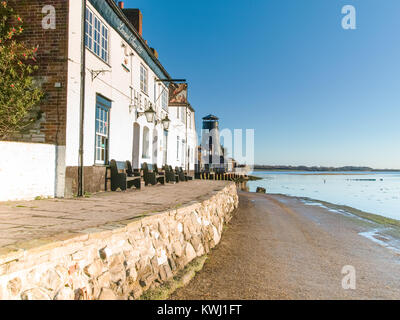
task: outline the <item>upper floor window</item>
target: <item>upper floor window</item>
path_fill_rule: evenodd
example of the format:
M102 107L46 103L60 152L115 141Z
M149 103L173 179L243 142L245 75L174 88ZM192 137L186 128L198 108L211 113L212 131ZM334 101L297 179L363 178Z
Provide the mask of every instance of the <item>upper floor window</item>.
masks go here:
M192 129L192 116L190 112L188 112L188 128L191 129Z
M164 88L163 88L161 100L162 104L162 108L166 111L168 111L168 91Z
M142 91L147 94L148 92L148 72L147 68L146 68L142 65L141 64L140 71L140 86Z
M108 49L109 47L109 31L107 27L95 16L91 10L87 8L86 11L85 36L85 43L86 47L103 60L108 63L109 57Z
M154 81L154 87L153 91L154 90L153 94L154 100L154 102L157 106L157 84L155 79Z
M86 15L85 32L85 44L88 49L93 50L93 37L92 39L93 31L93 14L87 7L86 11Z
M101 39L102 43L101 50L101 58L107 62L108 62L108 29L103 25L101 26L102 34Z
M181 112L181 118L184 123L187 121L185 121L186 113L186 108L184 107L182 107L180 108Z

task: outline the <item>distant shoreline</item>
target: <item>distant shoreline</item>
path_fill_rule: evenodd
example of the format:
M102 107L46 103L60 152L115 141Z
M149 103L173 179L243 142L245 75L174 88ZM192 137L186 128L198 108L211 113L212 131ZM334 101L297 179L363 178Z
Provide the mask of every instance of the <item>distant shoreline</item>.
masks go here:
M325 176L330 176L350 175L348 174L355 175L360 175L360 176L364 175L368 175L374 173L384 173L382 172L359 172L355 171L341 172L324 172L316 171L312 172L312 171L307 172L301 171L295 171L293 170L288 172L289 171L281 170L282 171L274 170L254 170L254 173L261 172L286 172L291 175L301 175L305 176L309 175L316 176L322 175ZM388 171L391 172L395 172L393 171Z
M259 167L254 167L253 169L254 173L256 171L286 172L290 171L291 172L305 172L316 173L327 174L329 173L334 174L357 173L362 174L375 173L396 172L400 172L400 169L371 169L365 170L353 169L353 170L337 168L339 169L311 169L283 168L271 168L265 167L267 168Z

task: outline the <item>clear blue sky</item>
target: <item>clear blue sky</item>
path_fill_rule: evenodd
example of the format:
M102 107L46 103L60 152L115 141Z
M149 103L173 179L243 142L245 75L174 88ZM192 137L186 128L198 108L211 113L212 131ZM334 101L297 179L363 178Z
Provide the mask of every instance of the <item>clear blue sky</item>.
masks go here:
M202 116L212 113L221 118L220 126L224 128L255 128L256 163L275 165L325 165L329 166L364 165L379 168L400 168L400 0L225 0L127 0L124 7L140 8L143 14L143 37L159 52L160 60L173 77L186 78L190 86L189 98L197 113L197 124L199 129ZM347 4L354 5L357 11L357 30L344 30L341 26L341 8Z

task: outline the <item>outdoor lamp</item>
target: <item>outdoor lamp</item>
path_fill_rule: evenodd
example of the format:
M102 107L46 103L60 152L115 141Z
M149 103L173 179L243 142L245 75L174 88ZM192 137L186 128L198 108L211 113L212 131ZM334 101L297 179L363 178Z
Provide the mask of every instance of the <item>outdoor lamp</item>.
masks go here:
M151 105L150 108L145 111L144 113L148 123L153 123L155 118L156 113Z
M163 126L165 130L168 130L170 125L171 120L167 117L169 116L167 114L166 117L162 120Z
M146 119L148 123L153 123L155 118L156 113L151 105L146 111L142 112L137 112L137 117L139 117L143 115L145 115Z

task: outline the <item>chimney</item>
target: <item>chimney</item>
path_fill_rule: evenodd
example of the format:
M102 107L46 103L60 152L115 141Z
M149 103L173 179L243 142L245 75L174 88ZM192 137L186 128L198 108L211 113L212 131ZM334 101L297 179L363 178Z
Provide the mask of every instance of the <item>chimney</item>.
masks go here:
M120 9L124 9L124 2L123 1L119 1L118 4L118 5Z
M158 53L154 48L150 48L157 60L158 58L159 60L159 56Z
M127 18L138 32L140 36L143 36L143 31L142 27L143 17L141 11L138 9L122 9L123 12Z

